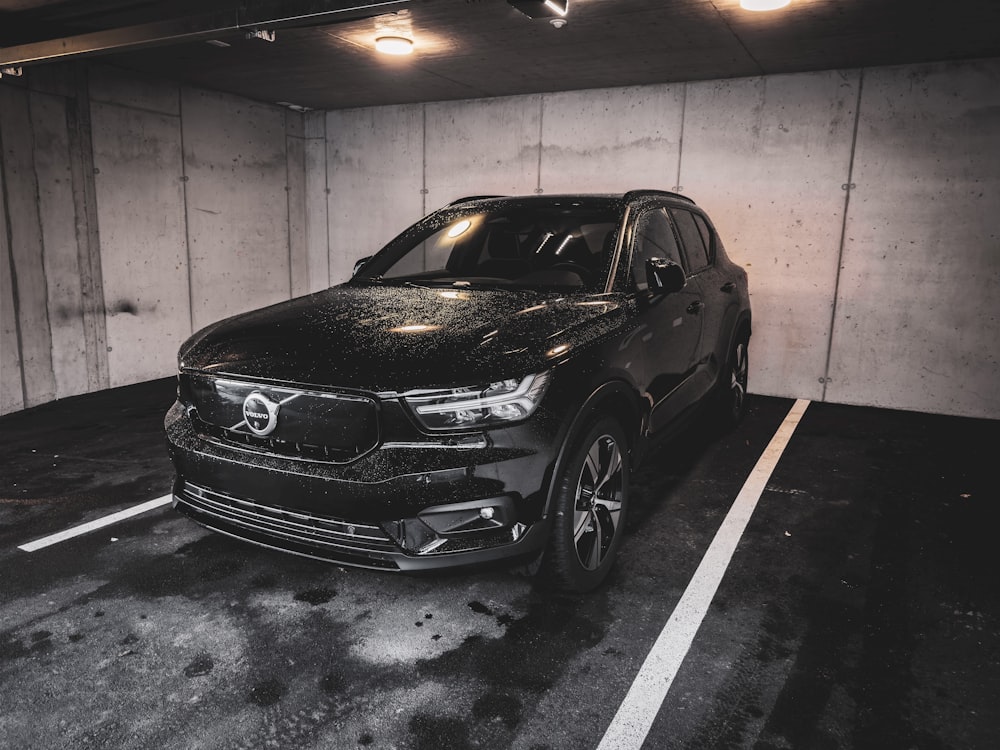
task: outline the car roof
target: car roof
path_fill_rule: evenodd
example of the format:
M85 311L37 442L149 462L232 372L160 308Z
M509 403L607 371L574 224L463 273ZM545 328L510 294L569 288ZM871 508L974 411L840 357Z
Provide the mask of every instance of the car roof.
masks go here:
M679 193L669 191L653 189L637 189L622 193L594 193L538 195L479 195L467 196L451 202L446 207L457 206L466 203L486 201L494 202L501 201L507 201L545 205L557 205L570 201L593 205L619 203L626 203L647 198L664 198L682 201L694 205L694 200L689 197Z

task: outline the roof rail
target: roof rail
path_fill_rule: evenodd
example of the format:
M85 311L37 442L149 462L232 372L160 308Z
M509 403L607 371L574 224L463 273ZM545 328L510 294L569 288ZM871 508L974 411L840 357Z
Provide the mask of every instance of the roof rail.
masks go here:
M636 189L627 192L624 196L625 201L643 197L669 197L679 199L690 203L694 205L696 201L685 195L674 192L655 189Z
M476 200L498 198L504 198L510 196L498 195L473 195L471 196L466 196L452 201L445 205L448 207L462 203Z

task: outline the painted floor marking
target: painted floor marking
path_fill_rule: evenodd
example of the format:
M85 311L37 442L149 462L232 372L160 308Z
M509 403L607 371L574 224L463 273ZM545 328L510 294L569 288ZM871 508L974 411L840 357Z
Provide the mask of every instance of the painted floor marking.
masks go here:
M738 543L776 465L810 402L802 399L796 401L754 467L710 545L693 577L653 646L596 750L637 750L642 746L726 571Z
M173 495L166 495L109 515L62 531L19 546L18 549L27 552L33 552L61 542L113 524L171 503Z

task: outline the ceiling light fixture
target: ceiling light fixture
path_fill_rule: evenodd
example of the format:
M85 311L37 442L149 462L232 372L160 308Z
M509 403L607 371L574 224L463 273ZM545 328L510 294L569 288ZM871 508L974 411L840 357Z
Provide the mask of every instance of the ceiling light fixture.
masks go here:
M286 107L292 110L297 112L304 113L313 110L310 107L289 102L285 101L279 101L275 104Z
M776 10L788 6L792 0L740 0L740 6L744 9L752 11L767 11Z
M375 47L377 51L386 54L401 56L411 54L413 50L413 41L407 37L386 35L388 36L380 36L375 39Z
M569 0L507 0L509 4L530 18L534 19L544 17L565 17L568 12L568 4Z

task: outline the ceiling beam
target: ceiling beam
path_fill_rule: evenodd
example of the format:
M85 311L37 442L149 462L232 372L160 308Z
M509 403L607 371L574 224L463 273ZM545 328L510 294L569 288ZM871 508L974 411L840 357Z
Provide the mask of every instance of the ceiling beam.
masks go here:
M196 16L177 18L0 48L0 66L20 66L88 55L104 54L211 38L236 31L263 28L271 29L331 24L393 12L413 1L411 0L253 0L233 8Z

